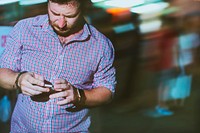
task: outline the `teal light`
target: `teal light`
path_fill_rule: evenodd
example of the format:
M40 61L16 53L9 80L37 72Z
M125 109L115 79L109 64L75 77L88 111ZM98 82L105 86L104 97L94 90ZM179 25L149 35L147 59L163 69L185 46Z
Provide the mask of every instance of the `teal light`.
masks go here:
M165 2L157 2L159 3L154 3L146 4L144 5L131 8L131 12L142 14L148 14L160 12L164 9L168 7L169 5L169 3Z
M9 33L13 28L12 26L0 26L0 44L1 42L0 49L0 57L1 55L4 50L6 45L6 41Z
M10 4L11 3L18 2L20 0L0 0L0 5Z
M114 32L117 33L117 34L126 32L131 31L135 29L135 25L134 27L133 23L128 23L126 24L113 27Z
M164 0L145 0L145 3L149 3L160 2Z
M129 8L131 7L140 5L145 3L145 0L92 0L94 3L94 6L106 9L109 8ZM97 1L99 2L94 2L96 1Z
M115 7L123 8L127 8L139 5L144 4L145 1L143 0L133 0L135 1L131 0L107 0L109 1L105 1L105 5Z
M19 4L22 5L31 5L43 3L47 2L47 0L20 0Z
M106 0L91 0L92 3L95 3L104 1Z

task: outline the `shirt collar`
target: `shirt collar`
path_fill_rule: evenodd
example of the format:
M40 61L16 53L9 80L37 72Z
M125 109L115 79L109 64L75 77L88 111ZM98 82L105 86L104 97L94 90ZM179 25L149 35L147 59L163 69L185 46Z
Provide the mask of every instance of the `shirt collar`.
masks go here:
M49 25L48 16L49 15L40 15L36 17L35 18L33 24L33 26L37 27L41 27L43 29L47 29Z
M90 32L89 26L86 22L83 27L83 31L82 34L81 34L74 39L81 40L86 40L90 35L91 37L91 30Z

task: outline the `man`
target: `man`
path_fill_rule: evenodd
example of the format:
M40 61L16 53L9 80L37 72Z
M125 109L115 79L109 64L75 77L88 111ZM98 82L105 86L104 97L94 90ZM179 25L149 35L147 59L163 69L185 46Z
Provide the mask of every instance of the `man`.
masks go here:
M7 46L1 58L0 79L0 87L11 90L16 89L20 89L21 93L19 93L16 105L12 116L11 125L11 133L20 132L26 133L29 132L47 133L74 132L87 133L90 123L89 108L101 105L107 103L111 100L115 90L115 69L113 68L114 52L112 44L107 38L93 27L85 22L82 13L82 0L48 0L48 15L42 15L19 21L15 26L8 38Z

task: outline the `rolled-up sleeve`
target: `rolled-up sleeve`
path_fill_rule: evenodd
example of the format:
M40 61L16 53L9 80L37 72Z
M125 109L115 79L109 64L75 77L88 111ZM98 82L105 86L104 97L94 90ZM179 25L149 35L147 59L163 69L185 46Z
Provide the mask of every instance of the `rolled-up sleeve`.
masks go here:
M20 30L20 24L17 24L9 34L7 38L6 46L1 56L0 57L0 68L8 68L13 70L14 71L20 71L21 52L22 46L20 43L20 33L19 28Z
M115 74L116 76L116 71L113 65L114 59L114 49L112 43L107 38L107 43L105 47L104 47L105 49L103 51L102 57L101 57L97 72L94 75L94 80L93 87L106 87L108 89L114 94L115 90L116 83L116 79Z

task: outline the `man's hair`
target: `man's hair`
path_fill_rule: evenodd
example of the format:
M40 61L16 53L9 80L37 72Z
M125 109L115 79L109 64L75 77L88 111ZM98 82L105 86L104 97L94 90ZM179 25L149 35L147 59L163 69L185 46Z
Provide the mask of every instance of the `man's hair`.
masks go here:
M82 5L82 3L85 1L83 0L47 0L49 1L60 4L64 4L68 3L72 1L76 1Z
M72 1L75 1L79 3L80 5L80 9L82 10L82 14L84 12L85 8L85 1L87 0L48 0L48 3L50 1L54 3L61 4L66 4Z

